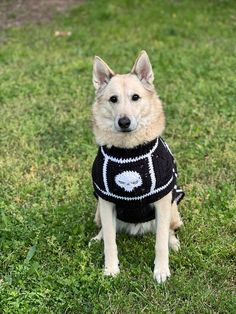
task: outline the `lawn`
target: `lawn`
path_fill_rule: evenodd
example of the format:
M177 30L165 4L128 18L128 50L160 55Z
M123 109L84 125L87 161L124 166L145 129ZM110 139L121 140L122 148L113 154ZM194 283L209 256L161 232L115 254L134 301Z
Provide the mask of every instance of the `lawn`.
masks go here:
M50 22L41 25L27 24L0 32L0 181L0 313L74 314L93 313L235 313L235 248L234 243L236 198L235 194L236 74L236 1L184 1L101 0L97 1L85 1L66 15L57 16ZM99 55L117 72L128 73L140 49L146 49L153 65L157 90L163 102L167 118L166 130L163 136L171 147L178 162L179 182L187 194L180 207L185 226L178 232L182 249L177 253L171 252L170 260L172 276L164 285L158 285L152 278L152 267L154 256L154 235L133 238L123 234L117 236L121 268L121 274L115 278L105 278L102 271L103 263L103 243L94 243L89 249L88 242L96 234L97 229L93 221L96 205L91 182L91 166L97 150L91 128L91 106L94 95L91 77L93 55ZM72 31L71 36L55 37L55 31Z

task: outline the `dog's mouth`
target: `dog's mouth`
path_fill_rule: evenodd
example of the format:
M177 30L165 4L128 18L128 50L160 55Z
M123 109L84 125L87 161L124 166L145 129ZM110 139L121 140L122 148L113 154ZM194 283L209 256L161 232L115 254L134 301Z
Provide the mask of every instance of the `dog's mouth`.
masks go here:
M129 128L123 129L119 128L115 128L115 133L124 133L122 134L134 133L137 129L137 127L133 128Z
M129 133L135 130L129 129L122 129L120 130L119 131L119 132L124 133Z

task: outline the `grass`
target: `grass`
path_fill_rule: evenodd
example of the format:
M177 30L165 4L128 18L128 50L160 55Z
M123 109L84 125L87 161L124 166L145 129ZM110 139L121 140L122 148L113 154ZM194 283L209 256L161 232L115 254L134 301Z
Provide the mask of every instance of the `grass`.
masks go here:
M48 25L27 25L17 29L12 28L0 34L0 85L1 143L0 176L1 180L0 199L0 313L231 313L235 313L234 270L235 247L233 237L235 225L233 221L236 206L235 187L235 146L236 122L235 109L236 83L235 75L236 61L235 57L236 5L235 1L143 1L139 0L109 1L86 1L67 16L58 17ZM128 72L139 51L145 48L148 52L154 67L156 87L165 105L167 125L164 137L168 142L176 156L180 173L179 182L186 192L186 197L180 206L185 225L179 232L181 251L170 255L172 276L166 284L160 285L153 281L151 268L154 257L154 235L135 238L119 234L118 245L122 273L116 279L106 278L102 275L103 260L103 244L94 244L88 249L88 242L97 232L93 219L95 211L95 201L93 197L90 170L97 149L91 132L90 112L94 94L91 79L92 60L95 54L101 56L118 72ZM72 37L54 37L56 30L72 31Z

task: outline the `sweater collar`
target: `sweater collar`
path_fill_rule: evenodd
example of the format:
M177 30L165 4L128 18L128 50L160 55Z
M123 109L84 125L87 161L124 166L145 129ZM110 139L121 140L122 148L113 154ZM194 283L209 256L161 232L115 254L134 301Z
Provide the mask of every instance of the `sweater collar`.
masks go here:
M159 142L159 138L155 138L155 139L149 142L137 146L133 148L120 148L113 146L110 148L109 148L106 146L102 146L102 149L105 154L111 157L118 158L126 159L129 158L133 158L146 155L155 151L158 146Z

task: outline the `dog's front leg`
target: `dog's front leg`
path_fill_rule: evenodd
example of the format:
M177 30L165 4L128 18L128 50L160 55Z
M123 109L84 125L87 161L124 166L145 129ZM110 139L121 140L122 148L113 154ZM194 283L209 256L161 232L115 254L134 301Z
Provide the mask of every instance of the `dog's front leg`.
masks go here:
M118 254L116 242L116 217L114 204L99 198L99 206L102 226L102 230L104 243L105 267L105 272L104 270L105 275L109 275L114 276L119 273L119 267Z
M156 214L156 243L155 247L154 278L159 283L165 282L166 278L170 276L169 263L169 251L168 244L169 232L171 213L171 192L160 200L154 203Z

